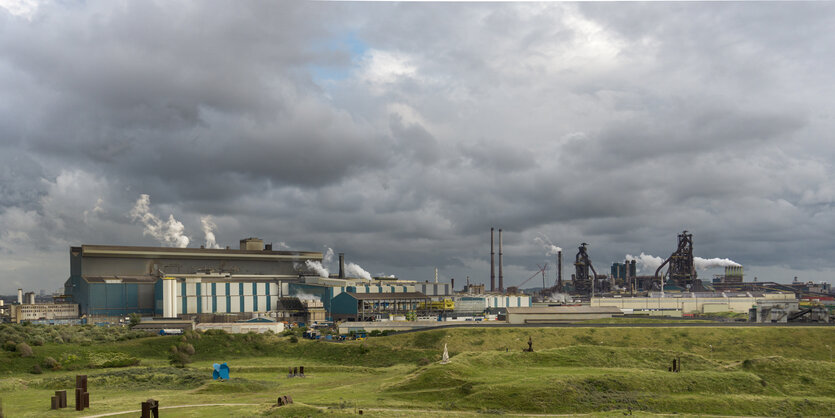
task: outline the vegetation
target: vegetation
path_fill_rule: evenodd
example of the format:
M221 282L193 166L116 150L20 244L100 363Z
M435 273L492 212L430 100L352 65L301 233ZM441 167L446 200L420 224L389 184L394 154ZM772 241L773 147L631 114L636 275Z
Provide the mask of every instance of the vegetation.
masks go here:
M522 414L622 414L631 411L649 414L698 414L763 416L828 415L835 409L835 363L831 362L828 346L835 346L835 335L829 327L738 327L718 328L654 327L632 328L460 328L390 335L361 341L331 342L306 340L295 334L228 334L221 331L146 338L117 338L131 333L119 329L115 339L95 344L84 343L82 338L94 338L100 331L79 327L62 331L71 336L68 341L47 340L42 346L31 344L32 357L21 357L17 344L38 336L48 336L52 330L32 327L14 335L12 350L0 351L0 387L4 407L22 416L50 416L47 400L55 390L72 389L76 373L87 374L93 413L135 410L145 398L160 399L162 406L228 403L243 405L182 409L183 416L275 416L356 415L360 409L370 416L424 416L517 413ZM211 364L227 361L231 368L231 379L222 383L211 379ZM287 378L288 367L305 366L306 379ZM296 403L286 407L275 406L278 395L291 395ZM452 362L439 365L444 343L448 346ZM681 361L681 373L668 372L673 358ZM535 352L524 352L530 336Z

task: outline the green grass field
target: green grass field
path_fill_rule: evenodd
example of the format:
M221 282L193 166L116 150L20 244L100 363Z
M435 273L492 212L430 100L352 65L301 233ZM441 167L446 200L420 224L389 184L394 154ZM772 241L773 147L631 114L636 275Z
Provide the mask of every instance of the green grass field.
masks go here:
M183 342L180 336L138 338L121 330L14 328L0 328L0 341L31 342L32 357L21 357L19 351L0 351L0 398L5 416L85 416L139 410L140 402L151 397L160 401L161 406L214 405L164 409L163 416L341 416L358 414L377 416L454 416L484 414L570 414L621 415L631 410L635 414L730 415L760 416L825 415L835 414L835 368L829 347L835 347L835 327L627 328L589 328L461 328L418 332L340 343L300 340L274 335L193 334L185 340L194 347L193 362L182 368L169 365L169 347ZM72 394L75 374L88 374L91 408L82 412L74 412ZM68 389L70 409L50 411L50 395L60 389ZM232 369L229 382L211 381L211 364L226 361ZM307 378L287 378L288 367L304 365ZM295 405L283 407L272 406L279 395L292 395ZM445 342L449 348L451 363L444 365L438 363ZM681 358L682 373L668 372L673 358ZM533 340L534 353L522 352L529 337ZM43 366L48 356L56 361L55 370ZM65 334L60 340L42 334L52 331ZM43 374L31 373L36 364L42 367ZM138 416L137 411L119 416Z

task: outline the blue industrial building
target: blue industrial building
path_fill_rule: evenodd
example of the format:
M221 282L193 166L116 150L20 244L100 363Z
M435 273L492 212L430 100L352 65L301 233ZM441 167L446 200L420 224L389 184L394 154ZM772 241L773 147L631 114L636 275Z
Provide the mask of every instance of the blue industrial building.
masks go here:
M70 248L70 276L65 283L65 293L70 301L79 304L81 315L122 316L132 313L171 317L187 314L265 312L274 309L277 298L286 294L288 281L296 280L302 272L300 268L307 260L322 261L322 252L272 251L271 246L265 248L262 240L250 238L241 241L241 249L227 249L138 247L86 245Z

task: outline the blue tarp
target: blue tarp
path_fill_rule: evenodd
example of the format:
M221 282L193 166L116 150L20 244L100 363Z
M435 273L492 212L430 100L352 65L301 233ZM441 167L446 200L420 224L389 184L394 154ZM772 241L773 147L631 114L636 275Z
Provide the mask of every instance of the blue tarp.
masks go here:
M219 379L228 380L229 378L229 368L227 363L218 364L214 362L213 367L213 371L212 376L215 380Z

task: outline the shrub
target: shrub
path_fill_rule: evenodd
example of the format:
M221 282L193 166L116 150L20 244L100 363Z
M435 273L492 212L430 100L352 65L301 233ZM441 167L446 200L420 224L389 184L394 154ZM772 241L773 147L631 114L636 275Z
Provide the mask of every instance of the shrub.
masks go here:
M10 351L12 352L16 350L16 344L14 341L8 340L3 345L3 349L6 351Z
M37 365L34 365L31 371L32 374L42 374L43 372L40 366L36 364Z
M419 366L425 366L430 364L431 362L429 359L424 357L419 360L418 363Z
M27 344L25 343L20 343L16 346L16 350L20 355L22 357L31 357L33 354L32 348Z
M194 348L191 344L185 343L180 343L179 345L170 347L169 360L172 365L179 367L185 367L186 364L192 362L191 357L195 352Z
M60 369L60 364L58 361L51 357L46 357L43 362L43 366L52 370L56 370Z
M294 335L291 335L289 339L290 342L293 343L297 343L298 341L298 337Z

